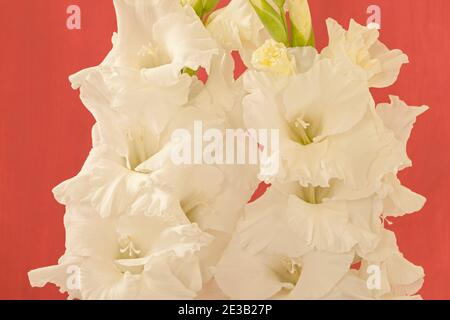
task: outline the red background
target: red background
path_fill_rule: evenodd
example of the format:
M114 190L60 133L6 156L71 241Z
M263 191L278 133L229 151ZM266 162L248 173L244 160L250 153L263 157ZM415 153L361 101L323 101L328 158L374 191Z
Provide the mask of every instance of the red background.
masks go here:
M33 268L54 264L64 250L63 208L53 200L51 189L60 182L76 174L87 156L90 146L90 129L94 121L78 99L78 93L72 90L67 80L68 75L86 67L98 64L111 47L110 38L116 26L112 0L1 0L0 21L0 229L0 299L64 299L52 285L42 289L29 288L27 272ZM400 48L409 55L411 63L405 67L396 85L386 90L374 91L377 102L386 102L388 93L399 95L411 105L429 104L432 109L418 120L408 149L415 166L402 172L401 177L405 184L428 198L428 203L421 213L396 220L393 227L397 233L400 246L406 257L425 268L426 282L421 292L426 299L450 299L450 220L448 198L450 187L449 183L450 99L448 80L450 61L450 18L450 1L390 0L310 0L319 48L326 44L325 18L333 17L346 26L351 17L364 24L367 19L366 8L373 3L382 8L382 23L381 38L391 48ZM82 12L82 30L69 31L66 27L66 8L73 3L79 5Z

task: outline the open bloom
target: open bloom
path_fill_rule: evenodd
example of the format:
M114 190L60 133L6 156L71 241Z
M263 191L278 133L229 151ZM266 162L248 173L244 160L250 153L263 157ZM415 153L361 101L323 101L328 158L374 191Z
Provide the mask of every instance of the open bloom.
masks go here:
M86 69L70 77L73 87L80 90L81 99L96 120L92 133L92 150L79 174L54 189L55 198L66 207L65 224L67 233L66 250L57 265L30 271L29 277L33 287L54 283L71 298L92 299L184 299L220 297L239 299L319 299L351 298L378 299L409 298L419 290L423 280L423 270L409 263L398 250L395 237L382 226L387 218L412 213L421 209L426 199L401 185L397 172L412 164L405 149L415 118L428 107L410 107L396 97L391 97L391 103L375 106L369 87L383 87L393 83L407 57L399 50L391 51L378 41L378 33L351 22L347 32L332 20L328 20L330 43L320 54L312 47L290 47L270 39L249 1L234 0L202 22L192 7L206 2L183 0L114 0L118 23L112 50L99 66ZM273 153L264 162L259 179L273 183L267 193L253 204L245 205L257 186L256 165L232 165L213 162L225 153L223 139L228 128L242 128L247 144L251 138ZM302 1L291 6L291 17L306 15L293 27L307 31L309 44L313 39L308 3ZM185 140L173 138L178 129L190 139L189 151L202 158L201 162L175 163L173 152L184 148ZM277 129L280 137L279 150L272 150L267 139L249 136L259 129ZM231 52L238 50L249 69L241 79L235 80ZM367 287L368 273L374 266L382 272L376 289ZM209 75L205 85L195 75L202 66ZM269 171L270 164L280 155L280 171ZM204 130L211 129L207 138L196 130L195 122L201 122ZM198 138L212 142L205 147L197 145ZM234 151L243 149L238 138L233 144ZM208 162L203 156L210 151Z
M245 63L249 66L252 52L262 45L268 37L263 25L248 0L232 0L227 6L214 12L209 18L207 22L207 28L215 39L220 43L223 48L229 52L238 50Z
M210 61L213 55L217 54L217 44L211 37L194 11L191 6L182 6L178 0L131 0L119 1L114 1L116 9L118 24L118 33L113 39L113 49L106 58L102 65L112 66L122 68L130 68L140 72L143 78L159 84L169 84L177 81L180 77L182 69L186 67L195 70L202 66L209 72Z
M361 258L361 263L359 268L349 271L325 298L327 299L350 300L358 299L358 300L377 299L390 300L421 299L416 293L422 288L425 273L422 267L417 266L408 261L400 252L397 246L395 236L391 231L383 230L381 241L375 250Z
M71 77L72 84L74 88L83 90L82 86L92 84L92 78L102 78L111 97L110 107L118 111L134 117L146 126L150 126L159 133L162 131L172 112L187 102L192 78L184 72L185 68L196 70L203 66L209 73L212 58L218 53L218 46L190 6L182 7L179 1L145 0L126 0L122 1L114 1L118 24L118 31L113 37L113 47L102 63L98 66L86 69ZM96 94L87 88L86 99L95 99L100 92Z
M248 93L244 101L244 118L247 128L272 128L280 130L280 154L283 168L273 177L266 177L265 180L278 180L282 182L299 181L302 186L329 186L329 181L334 178L344 181L346 185L354 189L365 189L369 193L374 190L384 174L394 172L406 162L393 132L386 127L375 111L375 105L366 84L340 64L335 64L329 60L322 60L311 65L305 72L289 77L275 77L262 72L248 71L245 76L245 87Z
M102 217L94 210L87 206L76 206L75 211L73 207L68 207L65 222L67 232L66 251L58 265L31 271L28 275L33 286L42 286L49 282L54 283L60 287L62 291L69 291L72 298L91 299L193 299L202 287L202 279L199 258L200 251L212 238L201 232L195 224L175 225L159 215L127 215ZM74 270L74 279L70 279L70 270Z
M197 188L191 183L192 191L204 194L204 199L217 193L222 180L222 174L219 170L209 167L188 167L176 166L171 161L165 150L170 140L169 124L176 126L173 119L183 106L172 110L156 109L149 121L144 120L148 114L139 112L139 109L134 109L133 100L126 104L128 112L122 112L113 107L115 95L108 80L103 77L101 72L95 70L86 75L82 74L72 79L80 88L81 99L97 120L93 130L93 148L81 172L75 177L63 183L54 190L57 200L66 205L75 202L89 203L103 216L121 214L130 211L135 201L144 194L152 194L148 198L147 206L153 210L157 208L161 213L175 202L183 187L182 182L186 179L193 179ZM153 193L165 191L166 197L157 198L157 202L153 201Z
M278 186L272 186L264 197L249 205L244 216L239 224L234 238L227 248L217 268L216 277L218 284L227 296L236 299L404 299L415 298L414 294L419 290L423 282L423 270L407 261L399 251L393 233L384 229L380 218L383 208L381 199L375 195L368 198L350 201L332 200L339 195L338 185L333 189L326 190L322 188L310 189L292 185L284 187L283 193ZM374 288L369 277L371 270L377 271ZM351 269L351 265L362 262L358 269Z
M345 253L355 249L359 252L369 252L377 246L382 225L380 218L382 208L379 199L373 196L361 199L345 200L339 198L339 183L333 184L328 188L314 187L303 187L295 182L287 185L273 185L264 196L253 203L247 205L245 213L237 228L242 244L248 251L256 254L262 252L299 257L313 250L325 251L335 253Z
M374 250L379 244L383 236L382 217L398 216L419 211L425 203L425 199L402 186L398 180L388 176L379 192L375 194L365 195L349 191L341 181L333 180L327 188L310 186L304 187L296 183L292 183L284 185L274 184L261 199L247 205L245 212L238 225L236 231L240 238L242 247L254 254L264 253L297 256L301 256L313 250L319 250L336 253L344 253L354 250L361 256Z
M257 181L255 171L249 166L207 166L192 164L181 165L175 164L171 158L171 151L180 143L171 139L172 132L183 127L192 137L194 121L202 121L204 126L224 130L227 126L225 119L219 118L206 88L198 82L193 82L190 89L189 100L185 104L171 110L156 110L148 123L142 119L145 115L132 105L125 105L124 112L113 107L115 95L107 78L98 69L86 74L81 74L72 78L75 84L80 81L81 99L93 114L97 121L93 131L93 148L81 172L75 177L63 183L54 190L57 200L63 204L73 207L74 212L79 205L93 206L101 217L117 216L128 214L160 215L176 223L185 224L196 223L202 231L207 232L215 238L200 257L201 272L207 282L211 277L210 267L214 266L230 237L246 203L255 189Z
M370 87L383 88L392 85L397 79L402 65L408 62L408 57L400 50L390 50L382 43L378 40L379 34L378 30L374 29L370 29L357 23L352 18L348 31L343 28L333 19L328 19L327 22L329 38L329 45L323 49L321 54L323 58L339 59L345 62L355 65L365 72Z
M227 296L233 299L313 299L317 299L327 294L342 278L348 272L354 256L353 251L346 254L336 254L316 251L308 253L301 257L285 255L251 254L240 245L240 240L237 235L229 244L217 268L216 279L219 286Z

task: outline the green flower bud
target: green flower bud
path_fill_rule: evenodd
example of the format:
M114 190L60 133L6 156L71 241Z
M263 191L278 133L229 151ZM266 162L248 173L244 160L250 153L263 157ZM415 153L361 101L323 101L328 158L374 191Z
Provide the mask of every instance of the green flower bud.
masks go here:
M250 0L250 2L261 21L273 39L288 46L289 44L289 39L287 30L286 25L284 19L284 10L281 6L278 13L267 0ZM284 1L279 1L279 0L275 2L278 4Z
M289 17L290 17L292 28L292 46L296 47L311 46L315 47L315 39L313 30L312 21L309 5L307 0L288 0Z
M203 0L203 10L204 14L207 14L213 11L216 7L220 0Z
M180 0L181 5L184 6L188 5L192 7L201 20L202 19L207 15L213 11L219 2L221 0Z

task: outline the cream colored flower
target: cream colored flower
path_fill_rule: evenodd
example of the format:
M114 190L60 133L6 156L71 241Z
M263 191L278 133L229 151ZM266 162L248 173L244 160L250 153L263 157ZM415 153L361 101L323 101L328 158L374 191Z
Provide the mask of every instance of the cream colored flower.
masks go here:
M352 19L348 32L331 19L327 21L330 37L329 46L319 55L313 47L290 47L271 39L248 1L236 0L211 15L206 22L199 18L191 6L198 8L199 0L115 0L119 32L113 36L113 48L101 65L84 70L70 77L73 87L80 90L81 99L96 120L92 133L93 147L80 173L54 189L55 198L66 207L66 252L56 265L31 271L29 277L33 287L54 283L71 298L88 299L185 299L223 297L235 299L391 299L415 297L423 282L423 270L407 261L399 251L393 234L383 228L384 220L421 210L425 202L424 198L401 185L396 173L411 164L405 149L415 120L427 107L409 107L394 96L390 104L375 105L368 87L384 87L393 83L407 57L399 50L391 51L378 41L378 32L358 25ZM280 134L280 148L269 159L281 155L281 170L275 173L262 170L259 178L273 183L265 196L246 206L257 185L256 165L174 164L172 154L185 142L171 135L179 129L195 138L194 123L199 121L206 128L223 135L227 128L248 128L247 143L255 129L278 129ZM307 19L296 19L297 27L312 37L308 2L291 3L293 16L307 15ZM235 80L231 51L239 51L249 69L241 79ZM381 270L380 287L368 288L368 272L373 266ZM202 67L209 73L206 84L184 72L185 68L195 71ZM257 139L263 149L271 147ZM76 282L69 276L75 270Z
M193 299L202 287L202 277L199 262L199 254L203 247L211 241L211 237L202 233L195 224L175 225L158 215L125 215L103 218L94 210L85 206L67 207L65 222L67 233L66 252L58 265L31 271L29 277L32 285L42 287L48 282L54 283L64 291L70 291L72 298L90 299ZM72 267L78 280L71 283L69 277Z
M380 179L388 172L394 172L407 162L392 131L387 128L376 113L374 103L365 82L354 76L345 66L333 64L330 60L322 60L312 65L306 72L289 77L281 77L275 78L265 73L251 71L246 74L244 79L245 87L248 93L243 102L245 124L247 128L280 129L280 152L282 163L280 172L269 180L284 182L299 181L304 187L309 185L327 187L331 179L337 178L353 189L365 190L369 193L378 188Z
M227 6L212 13L207 22L207 28L215 39L220 43L223 48L229 52L236 50L240 53L245 63L249 66L252 52L262 45L269 37L253 8L248 0L231 0Z
M140 72L143 79L160 85L171 84L178 81L181 75L181 70L186 67L195 70L202 66L209 72L211 57L217 53L217 44L211 37L194 11L190 6L182 6L179 1L171 0L117 0L113 2L116 8L118 24L118 31L113 40L113 48L102 65L120 68L129 68Z
M313 251L301 257L261 254L252 254L241 247L239 237L235 236L226 250L217 268L215 279L226 296L232 299L250 299L254 300L271 299L317 299L325 295L332 290L335 286L349 270L354 256L353 251L346 254L334 254L325 252Z
M357 23L352 18L348 31L344 30L334 19L327 19L327 23L329 36L329 45L322 50L321 57L326 58L337 59L357 66L365 72L370 87L382 88L392 85L397 79L402 65L408 62L408 57L399 50L390 50L382 43L378 40L379 34L378 30L374 29L370 29Z
M190 179L196 182L196 187L191 183L192 191L203 194L203 200L210 198L218 192L223 179L220 170L209 167L188 167L177 166L170 161L170 155L165 151L172 145L169 144L172 130L168 126L177 127L180 120L174 116L183 110L183 105L171 104L170 98L158 93L150 96L155 103L152 114L139 108L139 99L145 101L143 97L136 96L132 101L124 101L119 107L113 105L118 100L109 80L97 69L86 74L82 74L71 79L80 87L81 99L97 120L93 130L93 148L81 172L75 177L63 183L54 190L57 200L66 205L79 202L91 204L103 217L110 214L115 215L130 212L138 198L142 199L143 195L147 195L147 208L156 213L155 205L161 213L179 199L184 189L181 182ZM165 194L163 198L155 197L155 194ZM159 105L167 101L166 109ZM174 95L172 101L178 100Z
M193 128L194 121L202 121L206 129L210 127L223 130L228 126L225 119L220 118L214 105L214 100L210 100L209 90L200 83L190 88L189 100L184 106L170 110L156 110L147 123L139 116L141 109L134 109L132 105L120 112L112 106L114 99L114 92L110 92L108 79L103 78L100 72L93 71L85 78L81 77L81 96L83 101L97 120L94 130L93 148L81 172L75 177L63 183L54 190L56 198L64 205L82 204L94 207L101 216L129 214L159 215L176 222L184 224L195 223L203 230L216 238L202 253L200 264L205 281L209 281L211 274L210 268L216 264L233 231L245 205L257 186L256 171L252 166L231 166L177 165L172 162L171 151L177 143L170 138L174 130L182 128L188 130L194 137Z
M381 222L380 218L382 210L381 202L378 198L371 196L359 199L347 200L340 199L340 187L337 183L328 188L312 187L303 187L295 183L285 185L273 185L262 198L246 206L245 214L238 225L237 230L242 242L242 246L252 253L257 254L261 252L293 256L301 256L312 250L316 250L337 253L345 253L355 249L359 252L369 252L375 248L380 240Z
M424 274L423 268L416 266L410 262L400 253L396 243L395 235L390 231L384 230L382 234L382 240L374 251L364 256L361 261L359 269L351 270L336 286L325 298L327 299L350 300L361 299L365 300L369 299L396 300L420 299L421 297L416 295L422 286L423 282Z
M91 88L86 89L83 96L83 85L93 85L97 82L105 82L104 88L110 100L110 107L131 117L135 117L147 127L152 126L154 130L162 131L170 116L171 112L187 103L192 79L189 75L182 72L185 67L194 70L203 67L209 71L212 58L218 53L218 46L190 6L182 7L179 1L147 0L123 0L114 2L116 9L118 24L118 31L113 37L113 48L99 66L84 70L74 75L70 78L75 89L81 88L83 98L94 100L100 94Z

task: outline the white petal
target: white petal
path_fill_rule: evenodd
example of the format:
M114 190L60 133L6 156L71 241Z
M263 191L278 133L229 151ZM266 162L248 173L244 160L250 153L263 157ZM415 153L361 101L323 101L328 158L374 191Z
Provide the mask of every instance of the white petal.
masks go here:
M357 242L357 241L351 233L349 218L345 202L327 202L320 204L311 204L307 203L296 196L292 195L289 198L287 213L287 223L296 234L299 241L304 241L308 244L319 250L341 253L350 251Z
M373 110L369 110L361 122L352 130L346 133L336 136L330 137L328 155L329 159L328 163L332 169L333 175L342 179L347 186L357 190L366 190L372 192L378 188L384 175L392 172L396 173L407 161L402 152L398 142L391 131L385 127L382 122Z
M232 299L251 299L260 300L269 298L286 286L280 279L276 272L269 267L264 261L264 257L252 255L241 248L239 239L236 236L230 243L217 267L215 278L220 288L226 295Z
M294 228L292 229L287 219L286 211L287 211L289 197L279 191L274 187L270 187L262 197L254 202L247 205L244 217L238 226L238 231L241 241L241 245L254 255L263 252L270 254L276 254L296 257L301 255L310 250L306 243L306 239L301 239Z
M375 88L383 88L388 87L395 83L399 75L402 65L409 62L408 56L401 51L397 49L393 50L389 50L384 44L378 41L370 48L370 53L374 59L376 59L380 61L382 71L372 77L369 81L369 85Z
M249 60L251 56L251 52L258 48L264 41L267 37L263 26L248 0L233 0L225 7L214 12L209 18L206 26L213 36L220 43L222 47L229 51L239 50L244 62L250 67Z
M104 64L109 65L129 67L137 69L147 68L145 76L148 80L162 81L166 84L173 84L180 77L182 68L187 67L196 70L201 66L209 70L211 56L217 53L216 44L190 6L182 7L179 2L154 0L149 1L139 0L128 0L124 1L114 1L116 9L118 24L118 34L116 38L114 47Z
M396 81L402 65L408 62L408 57L399 50L390 50L378 40L379 34L377 30L367 28L358 24L353 20L350 21L350 25L348 31L344 30L337 22L332 19L327 19L327 23L329 38L329 44L322 52L322 57L332 59L345 61L345 63L350 63L364 71L368 82L371 87L383 88L391 85Z
M396 96L390 96L391 103L379 104L376 109L378 114L386 126L394 132L395 136L402 144L405 154L406 152L406 145L417 117L429 109L427 106L415 107L411 107L407 105Z
M292 291L289 296L292 299L300 300L311 299L317 299L322 297L332 290L333 288L344 276L348 272L354 257L354 253L352 251L344 254L335 254L324 252L314 251L302 257L302 268L300 280Z
M319 141L329 136L345 132L355 126L364 116L368 108L371 104L371 97L366 84L356 79L349 75L345 75L343 70L334 65L329 60L324 60L315 64L308 72L293 77L286 89L284 95L285 116L287 120L293 122L300 116L311 125L311 129L314 136L314 141Z
M412 191L404 186L400 183L399 179L392 175L385 177L389 186L388 196L384 200L384 216L392 216L396 217L417 212L421 210L425 204L426 198Z

